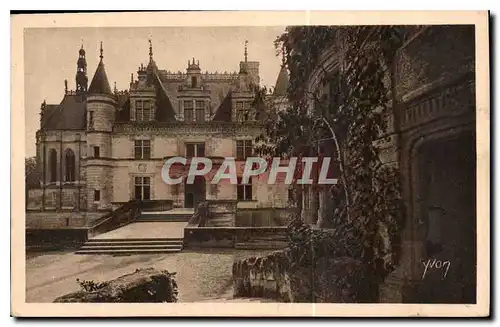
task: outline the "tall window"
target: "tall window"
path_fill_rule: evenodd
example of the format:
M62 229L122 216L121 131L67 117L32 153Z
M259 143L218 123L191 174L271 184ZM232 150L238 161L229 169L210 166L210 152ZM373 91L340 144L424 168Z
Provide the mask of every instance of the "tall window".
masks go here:
M150 159L151 155L151 144L150 140L135 140L134 148L135 150L135 159Z
M94 151L94 156L95 158L99 158L100 156L100 148L99 146L95 146L93 147Z
M247 157L251 157L253 152L253 149L252 140L237 140L236 143L236 153L237 159L241 159L245 160Z
M196 100L195 104L196 106L196 120L197 122L201 122L205 121L205 102L202 100Z
M252 179L250 178L248 184L242 184L242 180L240 176L237 180L238 181L237 190L237 199L240 200L252 200Z
M186 145L186 157L190 158L193 157L204 157L205 155L205 144L203 143L189 143L187 144Z
M134 181L135 189L135 199L140 200L149 200L150 198L150 177L135 177Z
M151 102L148 100L137 100L135 101L136 107L136 121L151 121Z
M89 129L93 129L94 127L94 113L93 111L89 111L89 121L88 126L89 124Z
M72 150L68 149L66 152L65 157L65 181L68 182L74 182L75 180L75 156Z
M194 75L192 78L191 76L191 86L192 88L196 88L197 86L197 79Z
M193 116L193 101L191 100L184 100L184 121L188 122L192 122L194 117Z
M95 202L99 202L100 200L100 190L94 190L94 200Z
M57 178L57 152L55 149L51 149L49 152L49 166L50 178L50 182L56 182Z

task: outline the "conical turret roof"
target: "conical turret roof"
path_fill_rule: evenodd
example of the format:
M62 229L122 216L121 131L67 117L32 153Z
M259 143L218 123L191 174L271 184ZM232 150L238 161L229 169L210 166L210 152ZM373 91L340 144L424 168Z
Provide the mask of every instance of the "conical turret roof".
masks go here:
M112 93L105 69L102 60L101 60L97 68L87 93L111 94L113 94Z
M287 92L289 81L289 77L285 65L282 65L281 69L278 75L274 91L274 95L281 96L285 96Z

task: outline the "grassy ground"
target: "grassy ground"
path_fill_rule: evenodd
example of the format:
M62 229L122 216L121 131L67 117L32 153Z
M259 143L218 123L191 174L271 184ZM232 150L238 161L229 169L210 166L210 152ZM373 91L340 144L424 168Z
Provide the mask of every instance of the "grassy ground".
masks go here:
M229 250L209 250L191 251L185 250L181 252L161 255L156 254L146 255L115 256L105 255L76 255L71 252L65 252L27 253L26 266L26 302L51 302L57 297L80 289L75 279L86 280L103 281L113 279L141 268L153 267L159 269L165 269L171 272L177 272L176 280L179 288L179 302L191 302L206 301L210 299L229 299L232 294L232 265L234 261L253 255L261 255L270 251Z

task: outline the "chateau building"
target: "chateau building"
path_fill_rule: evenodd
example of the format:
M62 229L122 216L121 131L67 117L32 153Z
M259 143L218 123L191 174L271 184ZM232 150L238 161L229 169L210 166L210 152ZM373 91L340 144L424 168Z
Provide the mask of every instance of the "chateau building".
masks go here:
M101 42L100 61L88 86L86 55L83 45L78 54L75 91L69 90L65 80L65 94L60 104L48 104L44 101L41 107L40 128L36 134L36 159L41 178L40 188L29 190L27 210L33 212L82 213L86 218L103 211L109 211L130 200L171 200L174 207L193 208L200 201L206 199L239 201L237 205L256 208L271 207L285 207L287 202L287 185L270 185L256 178L246 185L233 185L229 183L210 184L203 178L197 178L194 184L167 185L162 179L161 172L165 160L171 157L209 157L216 164L226 157L234 157L239 163L251 155L254 140L262 131L262 122L266 109L255 100L254 87L259 85L259 61L248 61L247 47L237 72L214 73L202 72L200 61L188 60L185 72L171 72L158 68L153 57L153 49L150 40L148 64L139 66L136 77L132 73L129 90L121 91L111 89L105 68L103 47ZM268 96L272 99L284 99L288 80L286 69L282 67L274 94Z

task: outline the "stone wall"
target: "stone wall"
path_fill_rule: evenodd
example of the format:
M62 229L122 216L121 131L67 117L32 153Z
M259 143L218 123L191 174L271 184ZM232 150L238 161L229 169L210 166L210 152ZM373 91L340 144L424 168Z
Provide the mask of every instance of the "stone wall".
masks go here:
M26 229L25 240L25 245L27 250L48 250L68 248L78 248L86 242L88 238L87 229L85 228L59 228L55 229Z
M286 238L287 227L186 227L184 230L184 248L235 248L238 244L256 242L263 240L263 243L267 245L275 245L275 249L283 248L283 242L268 242L269 239L277 239L275 240Z
M286 226L288 222L288 212L287 208L263 208L265 209L238 208L236 215L235 226L238 227L257 227Z
M79 185L71 184L65 185L63 184L62 188L57 186L52 186L44 190L42 189L28 189L28 195L27 210L53 210L57 209L68 210L81 210L86 208L86 190L85 185ZM80 195L80 203L77 202ZM45 203L45 207L43 207L43 203Z
M66 211L59 212L53 211L45 211L41 212L26 212L26 228L33 229L47 229L84 228L93 224L91 223L105 214L97 212L93 213Z

